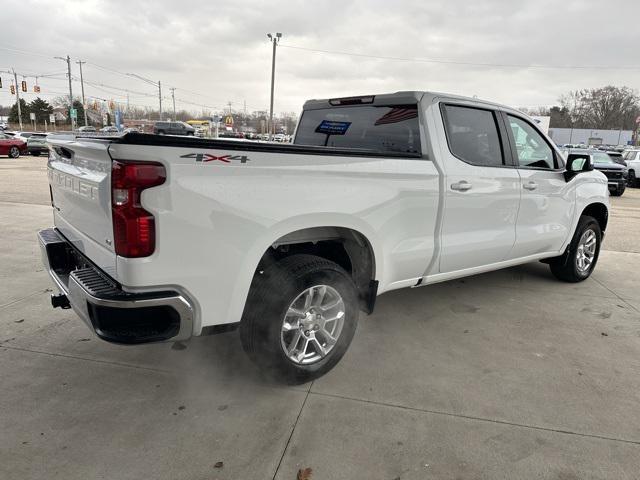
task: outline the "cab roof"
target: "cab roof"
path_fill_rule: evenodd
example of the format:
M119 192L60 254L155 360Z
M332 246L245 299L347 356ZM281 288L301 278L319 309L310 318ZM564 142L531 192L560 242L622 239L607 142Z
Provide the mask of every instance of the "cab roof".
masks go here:
M517 112L520 116L524 114L508 106L476 98L438 92L422 91L399 91L394 93L362 95L347 97L341 97L322 99L312 99L305 102L302 110L310 110L341 107L346 106L361 105L384 106L391 106L415 104L423 100L428 101L438 98L468 102L485 105L489 107L508 111Z

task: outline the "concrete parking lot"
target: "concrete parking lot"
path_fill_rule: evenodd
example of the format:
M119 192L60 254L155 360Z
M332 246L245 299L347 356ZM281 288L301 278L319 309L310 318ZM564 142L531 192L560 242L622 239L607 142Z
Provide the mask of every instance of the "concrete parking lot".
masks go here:
M51 284L41 264L34 232L52 224L44 158L26 157L15 160L0 157L0 479L295 479L299 468L313 468L313 479L640 479L640 189L628 189L622 198L612 198L613 210L598 268L590 279L577 285L555 282L545 265L537 263L428 287L391 292L380 297L374 315L362 319L350 350L333 372L310 384L288 388L261 377L244 355L236 333L194 339L182 345L161 344L133 347L114 346L96 339L70 310L51 310L49 303Z

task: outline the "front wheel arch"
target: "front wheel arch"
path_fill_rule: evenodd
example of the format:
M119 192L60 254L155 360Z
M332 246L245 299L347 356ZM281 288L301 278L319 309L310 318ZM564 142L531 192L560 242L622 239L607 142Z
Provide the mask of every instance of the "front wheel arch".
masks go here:
M607 227L608 221L608 210L607 206L602 203L592 203L585 207L580 216L588 216L594 218L598 222L601 232L605 232Z

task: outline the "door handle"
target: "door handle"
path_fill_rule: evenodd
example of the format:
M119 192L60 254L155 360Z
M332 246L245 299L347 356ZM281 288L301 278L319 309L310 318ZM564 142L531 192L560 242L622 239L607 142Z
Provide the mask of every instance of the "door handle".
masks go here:
M538 188L538 184L532 181L529 182L524 184L523 183L523 188L532 191Z
M472 185L468 182L464 180L460 181L461 182L451 184L451 189L457 191L466 191L471 189Z

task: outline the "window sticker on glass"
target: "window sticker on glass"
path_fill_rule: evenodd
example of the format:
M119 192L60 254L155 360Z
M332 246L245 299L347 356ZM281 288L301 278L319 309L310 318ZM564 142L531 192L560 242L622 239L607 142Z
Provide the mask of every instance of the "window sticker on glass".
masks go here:
M323 120L320 124L315 130L316 133L322 133L328 135L345 135L348 129L352 122L341 122L335 121Z

